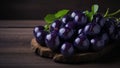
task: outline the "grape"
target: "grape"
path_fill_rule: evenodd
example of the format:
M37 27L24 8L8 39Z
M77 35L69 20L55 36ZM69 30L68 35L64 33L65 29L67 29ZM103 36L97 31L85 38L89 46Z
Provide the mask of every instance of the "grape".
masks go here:
M43 26L36 26L33 31L35 37L37 42L42 45L45 46L45 36L46 36L48 32L45 31Z
M108 32L110 35L114 33L115 29L113 25L109 25L107 30L106 31L108 30Z
M84 33L88 35L95 35L100 33L101 29L101 27L96 23L89 23L85 26L84 31Z
M78 37L74 40L74 46L78 49L80 50L78 51L87 51L89 48L90 43L86 36L83 34L82 35L78 35L80 36Z
M61 27L64 27L68 22L74 20L68 15L66 15L61 19L62 23Z
M117 22L115 18L107 18L107 21L111 22L114 26L118 23Z
M44 27L42 26L35 26L33 30L33 32L34 34L40 31L40 30L44 30Z
M59 32L59 36L65 40L67 40L71 39L74 33L74 30L72 29L70 29L66 27L62 28L60 28Z
M104 26L105 22L105 18L102 18L99 22L98 24L102 27Z
M117 26L117 30L118 38L116 39L120 40L120 21L119 24Z
M51 33L46 35L45 42L48 47L53 51L57 50L58 49L60 45L60 41L59 36L55 33L57 32L53 32Z
M66 42L62 44L61 48L61 52L65 57L69 57L73 55L74 53L74 49L72 44L67 42Z
M55 31L53 30L58 31L59 31L59 29L61 25L61 21L57 20L53 22L50 27L50 32Z
M81 11L79 10L75 10L71 12L70 15L73 19L77 14L81 13Z
M105 41L105 43L109 42L109 37L107 33L103 33L101 39L101 40Z
M105 23L105 19L101 14L97 14L93 16L93 20L92 21L97 23L102 27L103 27Z
M116 33L116 29L115 22L111 21L111 19L107 19L105 25L103 29L106 31L104 32L107 32L110 37L111 40L114 39L114 38L116 34L114 33Z
M120 30L120 22L118 22L117 28Z
M70 29L75 29L76 25L75 22L71 21L69 22L64 26Z
M87 23L87 16L86 18L85 14L81 13L79 14L77 14L74 19L74 20L79 27L82 27L86 25Z
M91 44L91 49L94 51L98 51L102 50L105 46L105 41L100 39L101 38L92 38L94 39L90 39L92 40L90 41L92 45Z
M99 22L101 18L102 18L104 17L100 14L96 14L93 16L93 20L91 21Z

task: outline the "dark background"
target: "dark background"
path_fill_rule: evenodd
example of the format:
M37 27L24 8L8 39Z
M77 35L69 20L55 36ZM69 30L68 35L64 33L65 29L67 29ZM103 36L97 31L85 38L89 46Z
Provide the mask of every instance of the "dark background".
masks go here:
M91 5L96 3L97 4L100 6L99 12L104 13L108 7L109 9L110 7L110 12L113 12L119 9L120 7L120 0L0 0L0 19L3 20L38 20L43 19L46 14L50 13L54 13L59 10L62 9L68 9L72 10L79 9L81 10L90 9Z

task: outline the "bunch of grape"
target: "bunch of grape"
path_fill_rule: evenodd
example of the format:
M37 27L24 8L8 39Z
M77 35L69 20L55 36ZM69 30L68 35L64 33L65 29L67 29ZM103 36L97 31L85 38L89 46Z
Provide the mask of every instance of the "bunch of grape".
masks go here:
M115 19L111 18L106 18L101 14L97 13L93 15L93 19L90 21L85 13L79 10L73 10L75 11L70 11L65 15L62 18L54 20L50 25L49 28L50 29L46 31L44 27L45 26L36 26L33 31L35 37L37 42L43 46L45 46L49 48L54 52L58 52L62 54L64 55L62 56L68 57L72 56L77 53L92 52L100 51L101 50L106 47L106 45L110 43L112 41L120 40L120 23L118 23Z

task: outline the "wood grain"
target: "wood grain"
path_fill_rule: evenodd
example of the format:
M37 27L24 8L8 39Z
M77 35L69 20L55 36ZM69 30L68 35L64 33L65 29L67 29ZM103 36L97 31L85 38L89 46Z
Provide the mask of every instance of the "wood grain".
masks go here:
M35 26L41 25L45 25L45 22L42 20L0 20L0 28L33 28Z

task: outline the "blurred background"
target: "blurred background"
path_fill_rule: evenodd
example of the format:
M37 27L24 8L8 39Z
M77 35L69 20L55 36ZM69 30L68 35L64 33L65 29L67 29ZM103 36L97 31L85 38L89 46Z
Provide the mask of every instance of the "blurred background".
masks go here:
M110 12L113 12L119 9L120 9L120 0L0 0L0 20L43 20L44 16L49 13L54 13L59 10L62 9L67 9L74 10L78 9L82 10L91 9L89 8L93 5L91 4L98 4L100 6L99 10L99 12L104 13L105 13L106 9L109 8L110 8Z

